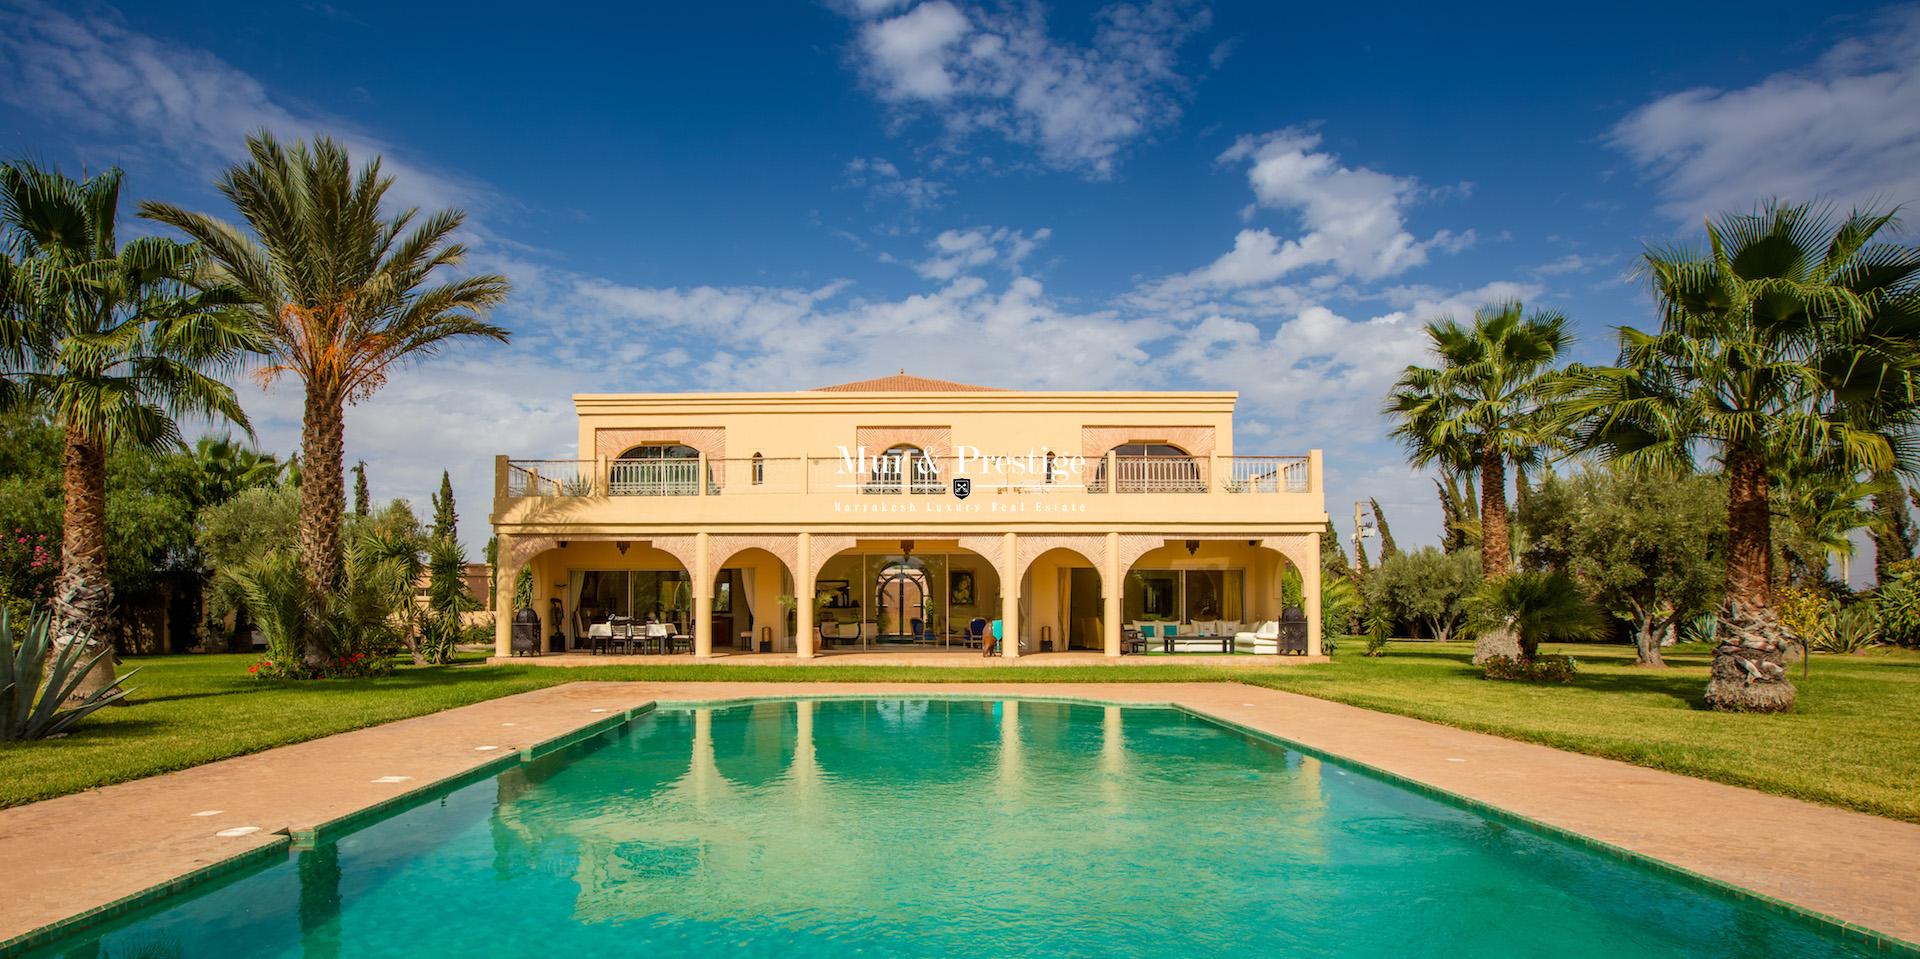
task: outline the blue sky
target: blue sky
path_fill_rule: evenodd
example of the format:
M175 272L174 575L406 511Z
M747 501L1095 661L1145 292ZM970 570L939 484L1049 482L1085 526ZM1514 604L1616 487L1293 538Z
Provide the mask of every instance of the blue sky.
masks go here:
M492 455L573 456L572 392L805 388L904 369L1008 387L1240 390L1241 452L1328 451L1330 511L1344 531L1355 497L1379 497L1402 543L1433 541L1439 524L1431 486L1386 439L1377 404L1401 368L1421 358L1420 322L1506 296L1567 312L1579 330L1576 358L1609 359L1614 325L1647 322L1647 300L1628 275L1641 244L1693 235L1704 212L1748 208L1763 196L1913 203L1920 186L1920 7L1835 4L1491 6L1470 13L1422 6L1158 3L984 5L958 0L842 0L750 6L630 4L594 13L498 5L176 3L114 6L0 1L0 150L79 169L124 166L131 194L226 213L209 184L253 129L331 134L385 158L403 202L468 209L474 266L510 274L518 294L497 318L517 333L512 346L462 348L411 371L349 414L348 459L367 459L375 494L425 500L443 466L453 470L469 545L484 541ZM291 388L242 389L266 447L295 448L299 405Z

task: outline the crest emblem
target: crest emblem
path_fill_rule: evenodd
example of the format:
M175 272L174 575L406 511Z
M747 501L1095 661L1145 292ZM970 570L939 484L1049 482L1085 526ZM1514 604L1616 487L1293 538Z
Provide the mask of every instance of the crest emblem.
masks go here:
M971 491L971 478L955 478L952 482L952 486L954 494L957 498L963 500L969 496Z

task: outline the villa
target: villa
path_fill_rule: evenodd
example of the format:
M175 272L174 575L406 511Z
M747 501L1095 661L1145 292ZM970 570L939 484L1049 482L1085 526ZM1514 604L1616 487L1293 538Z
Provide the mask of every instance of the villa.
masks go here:
M1003 390L905 374L791 393L577 394L579 461L497 460L492 520L498 540L495 653L647 648L706 657L734 652L789 653L802 659L839 650L994 649L1011 658L1029 652L1277 651L1274 642L1245 643L1258 624L1304 616L1305 653L1320 655L1320 539L1327 526L1319 453L1250 456L1234 445L1235 392L1042 392ZM532 609L541 619L536 643L528 626L514 648L515 589L530 569ZM1300 609L1285 610L1283 586L1289 566L1298 573Z

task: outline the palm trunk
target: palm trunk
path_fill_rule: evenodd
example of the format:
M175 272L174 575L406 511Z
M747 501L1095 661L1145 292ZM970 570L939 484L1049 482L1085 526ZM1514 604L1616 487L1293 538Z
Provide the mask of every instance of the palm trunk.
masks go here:
M300 493L299 547L301 564L316 601L322 602L336 591L342 576L341 522L345 506L343 469L344 447L344 412L342 398L331 389L309 382L304 413L302 441L303 459ZM329 664L331 651L322 648L322 641L310 632L302 641L302 654L309 666L323 669Z
M1482 450L1480 469L1481 489L1480 504L1482 565L1484 578L1492 579L1508 575L1510 564L1509 528L1505 491L1505 464L1503 454L1490 441ZM1509 628L1487 630L1476 637L1473 662L1477 664L1496 656L1529 660L1532 655L1523 648L1515 631Z
M1796 691L1785 675L1785 660L1793 638L1780 624L1771 606L1771 571L1769 482L1763 458L1753 450L1736 448L1728 452L1725 469L1729 479L1727 585L1728 608L1720 629L1706 694L1708 705L1721 710L1773 712L1791 708Z
M95 656L111 646L111 585L106 554L105 447L70 424L65 429L63 460L64 523L60 572L54 588L55 644L60 651L79 644L85 657ZM74 699L83 698L113 682L115 671L111 652L101 657L71 694Z
M1510 552L1508 511L1505 496L1505 470L1504 457L1494 445L1489 443L1481 454L1481 551L1484 575L1490 579L1504 576L1509 572L1511 560Z
M1727 580L1728 600L1753 609L1771 606L1771 527L1769 478L1763 461L1758 454L1743 449L1729 452L1726 471L1729 479Z

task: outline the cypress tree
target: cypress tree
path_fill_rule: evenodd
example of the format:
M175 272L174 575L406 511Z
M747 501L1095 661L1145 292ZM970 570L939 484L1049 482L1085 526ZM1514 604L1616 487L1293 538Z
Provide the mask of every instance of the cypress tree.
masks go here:
M440 493L432 496L434 515L432 536L439 539L454 539L457 535L457 514L454 501L454 495L447 470L443 470Z
M1348 564L1348 560L1336 528L1329 522L1321 536L1321 559L1323 574L1336 574L1351 577L1352 571Z
M1381 540L1380 553L1380 559L1383 563L1398 555L1398 550L1382 509L1376 498L1370 498L1369 502Z
M365 517L370 514L370 499L368 483L366 475L366 465L364 461L359 461L353 469L355 475L353 512L356 516Z

